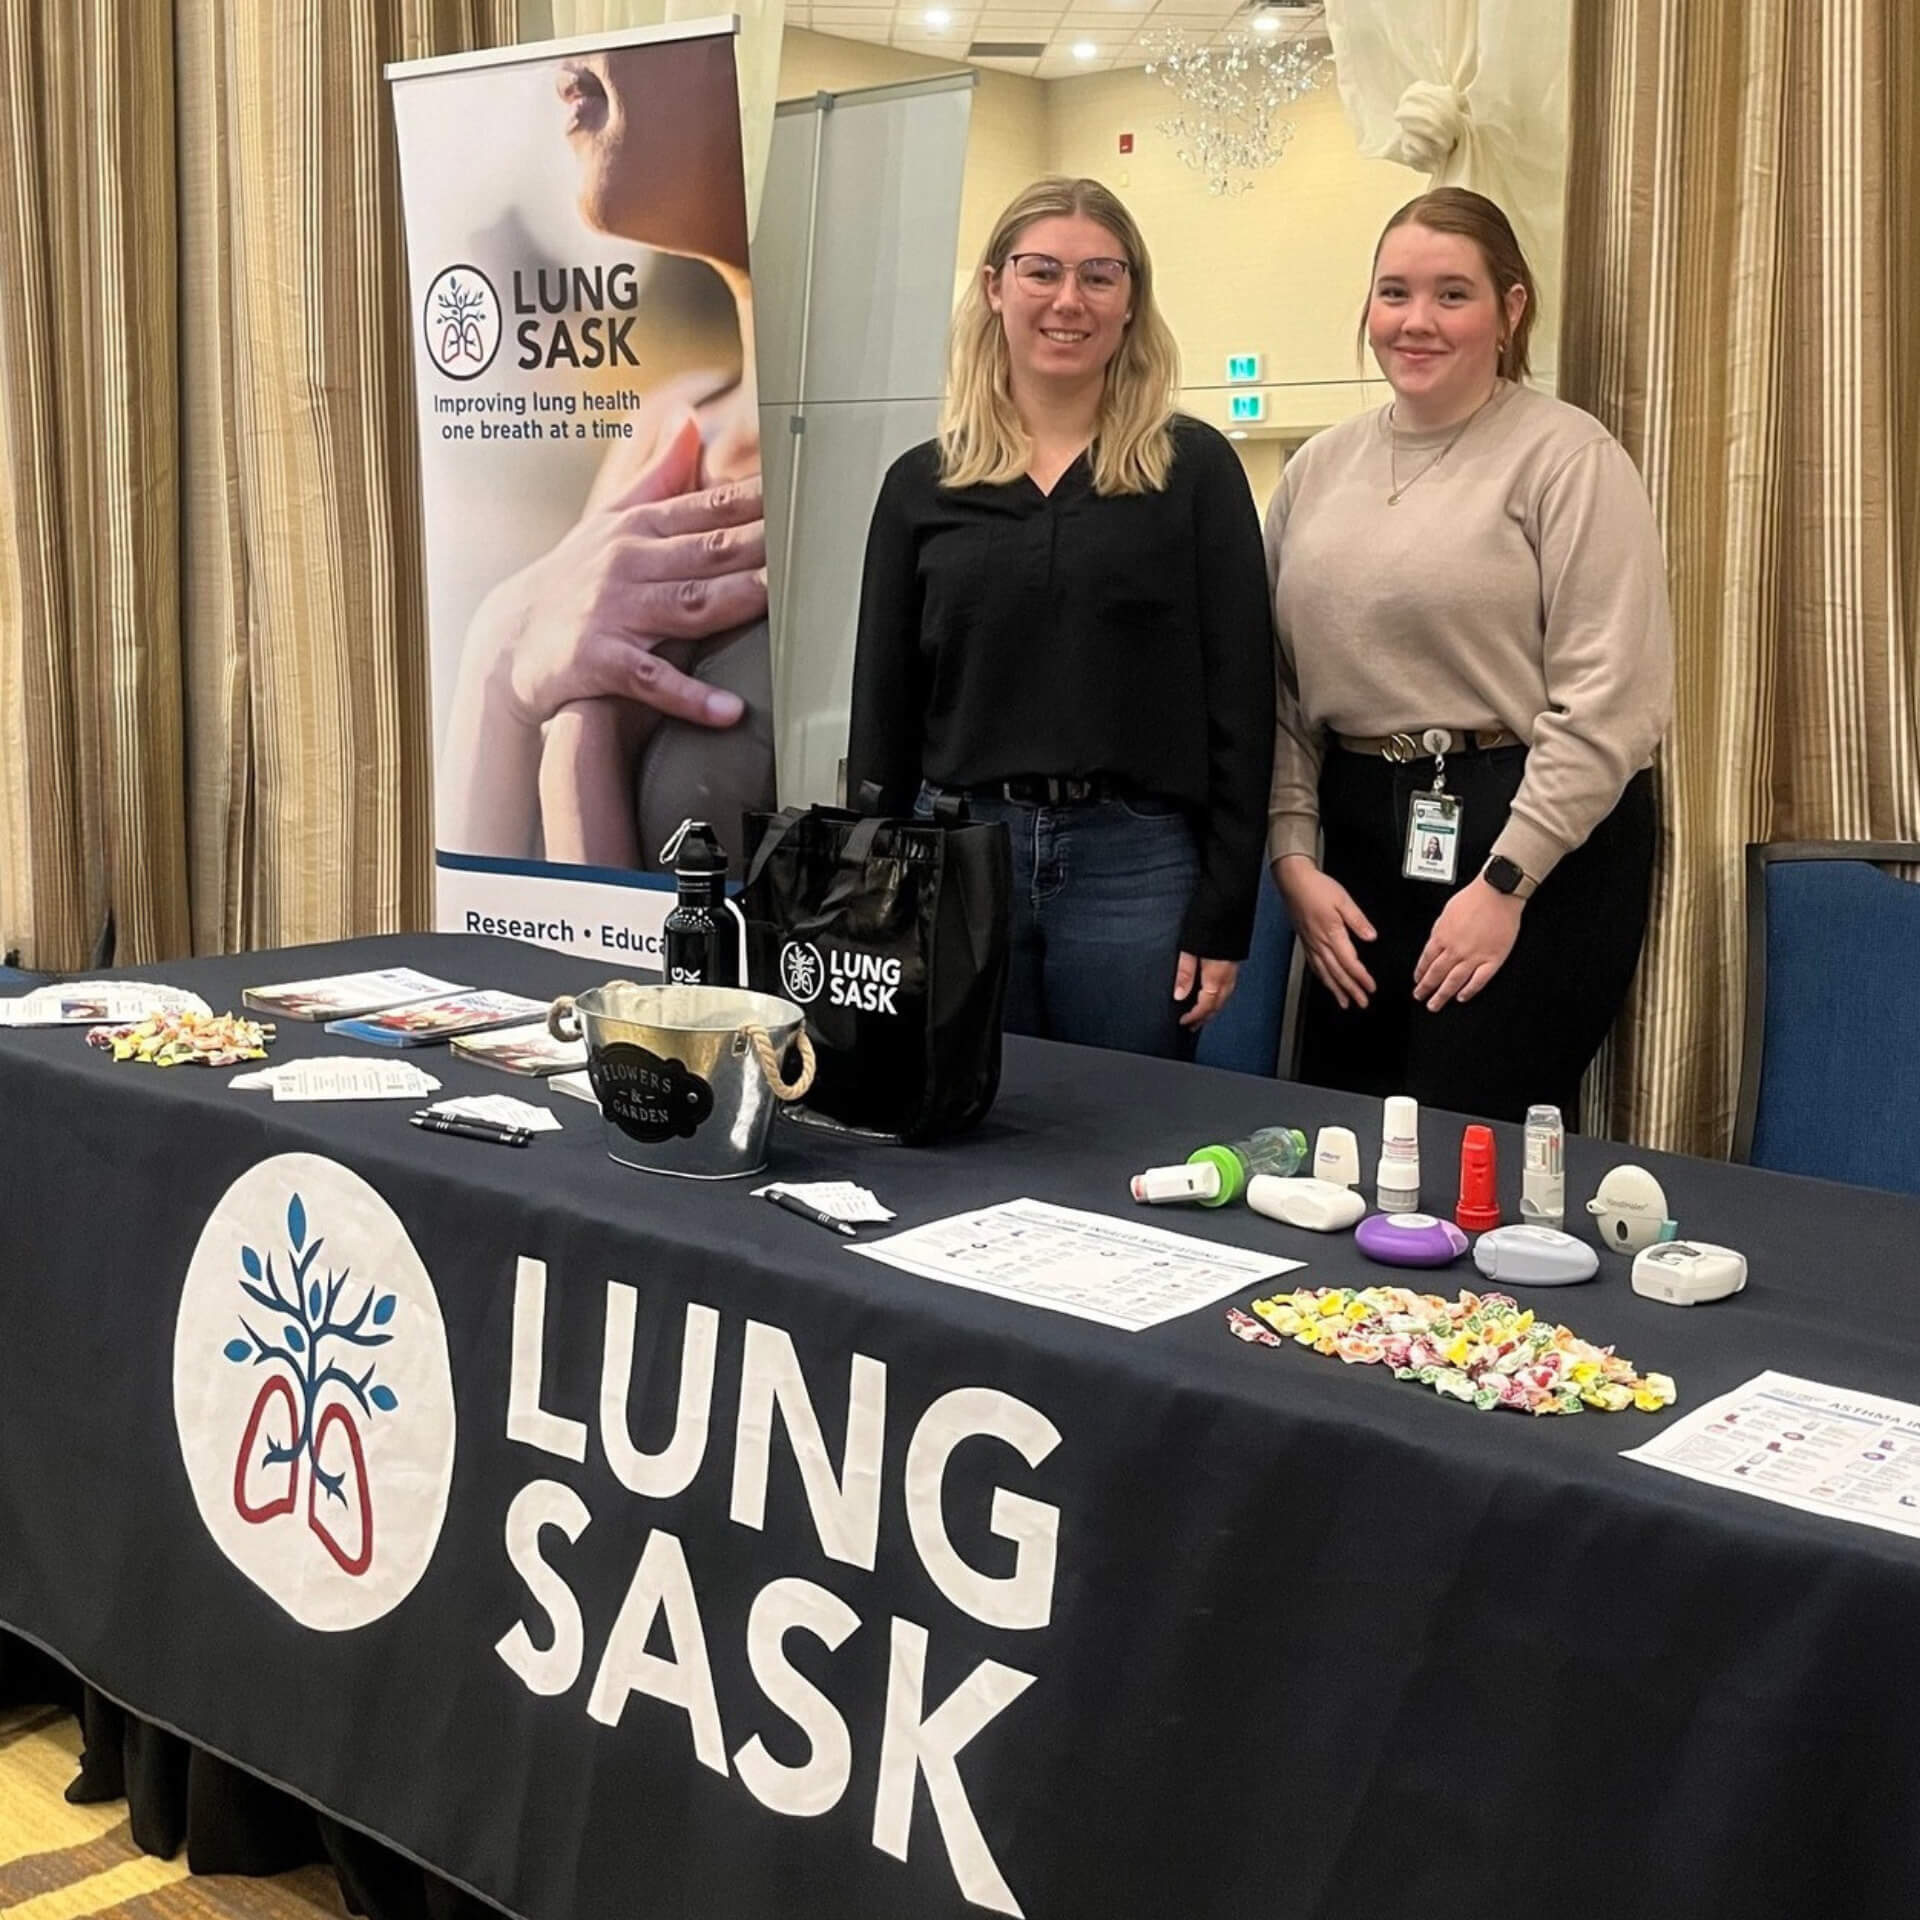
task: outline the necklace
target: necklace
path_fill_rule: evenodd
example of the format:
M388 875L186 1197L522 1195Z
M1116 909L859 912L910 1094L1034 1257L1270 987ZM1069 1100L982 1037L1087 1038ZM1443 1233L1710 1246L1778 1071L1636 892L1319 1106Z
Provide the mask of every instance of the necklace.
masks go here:
M1502 389L1498 380L1488 396L1465 418L1435 455L1412 474L1404 485L1399 483L1397 475L1397 434L1394 429L1394 408L1390 406L1388 414L1389 436L1390 490L1386 501L1391 508L1423 477L1444 460L1482 411L1491 405Z

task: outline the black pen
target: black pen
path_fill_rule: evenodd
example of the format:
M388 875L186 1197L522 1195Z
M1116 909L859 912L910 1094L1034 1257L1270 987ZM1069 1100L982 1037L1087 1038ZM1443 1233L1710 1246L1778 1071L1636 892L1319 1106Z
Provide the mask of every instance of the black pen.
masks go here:
M844 1236L852 1237L856 1230L852 1224L814 1207L792 1195L777 1191L769 1191L762 1196L787 1211Z
M483 1128L496 1133L532 1132L521 1124L497 1119L487 1116L428 1108L415 1110L413 1118L456 1120L470 1127Z
M430 1113L415 1113L410 1118L410 1124L425 1130L512 1147L526 1148L532 1140L531 1131L503 1127L493 1123Z

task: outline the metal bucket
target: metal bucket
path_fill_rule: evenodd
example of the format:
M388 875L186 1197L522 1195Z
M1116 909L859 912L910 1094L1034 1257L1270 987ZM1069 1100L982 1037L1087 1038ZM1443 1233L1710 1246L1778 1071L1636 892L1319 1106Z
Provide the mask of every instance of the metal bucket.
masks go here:
M620 981L552 1002L547 1024L557 1039L586 1041L590 1080L601 1108L610 1157L641 1170L698 1179L727 1179L756 1172L766 1164L766 1135L777 1103L800 1099L812 1084L815 1063L801 1008L772 996L734 988L677 985L653 987ZM781 1063L796 1040L801 1061L797 1079L786 1080Z

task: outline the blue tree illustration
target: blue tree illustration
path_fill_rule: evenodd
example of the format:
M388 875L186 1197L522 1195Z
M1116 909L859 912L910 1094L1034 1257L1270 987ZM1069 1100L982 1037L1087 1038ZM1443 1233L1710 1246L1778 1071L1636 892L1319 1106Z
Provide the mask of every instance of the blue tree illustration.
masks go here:
M331 1382L350 1394L370 1421L377 1412L394 1412L399 1402L391 1388L376 1381L377 1364L370 1360L362 1374L326 1356L334 1344L361 1349L379 1348L394 1338L385 1328L393 1318L397 1298L370 1285L355 1310L341 1306L352 1269L335 1274L329 1267L324 1280L311 1276L325 1240L306 1241L308 1224L302 1199L296 1192L287 1206L288 1275L284 1289L271 1252L264 1259L251 1245L241 1248L241 1291L264 1308L282 1316L278 1341L266 1338L242 1315L239 1322L248 1338L228 1341L222 1352L234 1364L280 1363L288 1369L300 1393L301 1409L297 1430L285 1447L269 1445L262 1464L269 1468L295 1461L305 1451L316 1480L331 1498L345 1505L344 1474L327 1474L317 1453L315 1412L320 1393Z

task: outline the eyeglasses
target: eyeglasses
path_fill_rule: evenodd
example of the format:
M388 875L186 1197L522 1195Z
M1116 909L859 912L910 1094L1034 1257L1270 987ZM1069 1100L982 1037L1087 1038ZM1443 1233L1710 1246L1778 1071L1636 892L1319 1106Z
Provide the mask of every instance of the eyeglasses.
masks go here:
M1121 291L1131 272L1129 262L1118 258L1092 257L1069 265L1050 255L1039 253L1021 253L1008 256L1008 262L1021 286L1035 292L1053 292L1059 288L1068 272L1072 272L1082 293L1091 297L1109 296Z

